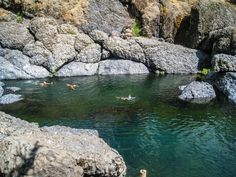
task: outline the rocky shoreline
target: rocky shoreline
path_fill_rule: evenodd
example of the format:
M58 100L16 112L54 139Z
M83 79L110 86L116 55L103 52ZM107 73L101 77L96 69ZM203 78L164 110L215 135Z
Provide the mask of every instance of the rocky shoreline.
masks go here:
M121 155L115 150L110 147L100 138L96 130L82 130L59 126L45 127L40 127L34 123L29 123L1 112L0 113L0 121L1 125L0 130L0 171L2 175L14 177L15 176L44 176L65 177L100 176L121 177L126 175L126 165Z

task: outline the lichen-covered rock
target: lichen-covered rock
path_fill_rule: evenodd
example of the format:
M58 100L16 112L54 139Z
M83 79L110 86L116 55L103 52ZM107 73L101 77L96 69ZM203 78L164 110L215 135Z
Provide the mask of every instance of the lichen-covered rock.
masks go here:
M45 68L38 66L30 64L30 58L24 55L20 51L16 50L3 49L2 52L2 54L4 55L0 56L0 79L27 79L42 78L49 77L50 74Z
M141 63L137 63L132 61L126 60L122 60L114 59L112 60L106 60L102 61L99 63L99 67L98 74L101 75L110 75L127 74L145 74L149 73L149 71L147 67L143 64Z
M81 50L82 50L89 45L94 43L94 41L87 35L83 33L78 33L80 34L76 35L75 46L75 48L77 52L81 52Z
M89 63L96 63L100 61L101 59L101 54L102 56L101 50L101 46L97 44L93 43L94 44L91 44L81 50L80 52L76 57L76 61L80 62Z
M198 47L201 48L201 46L202 42L206 39L211 31L222 29L229 26L234 26L235 23L236 25L236 9L235 5L229 3L221 0L216 0L212 1L206 0L201 0L192 8L190 18L188 22L187 26L185 26L185 31L180 34L178 43L183 44L184 44L189 47L194 48Z
M23 99L22 95L11 94L7 94L1 97L0 98L0 104L10 104L23 100Z
M84 76L93 75L97 74L98 68L98 63L88 63L76 62L72 62L62 67L55 75L59 77L63 77L78 76Z
M214 71L218 72L222 71L223 72L236 72L236 56L229 55L223 54L217 54L216 56L215 54L212 60L212 66L214 70Z
M29 25L28 22L21 23L17 23L17 22L12 21L10 22L0 22L0 43L2 47L13 49L17 49L22 50L26 44L30 42L30 41L34 41L34 39L32 35L30 33L28 29L27 29Z
M2 8L0 8L0 22L6 21L7 22L14 20L16 20L16 15L12 13L11 12L6 10Z
M216 74L214 77L213 82L214 84L220 92L221 91L226 97L227 95L228 99L235 103L236 103L236 73L234 72L228 72L226 73L220 74Z
M53 127L47 127L39 128L38 125L15 118L0 112L0 172L7 176L42 176L65 177L99 176L120 177L125 176L126 170L125 162L118 152L108 146L103 140L98 137L96 132L89 130L78 130L66 127L57 126Z
M181 88L183 89L181 94L178 98L182 100L187 101L193 103L207 103L209 102L216 97L216 94L214 90L213 86L206 82L202 82L194 81L184 87Z
M184 74L193 73L197 73L202 69L203 63L207 61L208 56L204 53L200 51L193 49L186 48L179 45L176 45L164 42L161 42L156 39L136 38L136 40L142 47L144 51L146 58L147 64L150 68L158 73L159 72L175 74L176 73L186 73Z

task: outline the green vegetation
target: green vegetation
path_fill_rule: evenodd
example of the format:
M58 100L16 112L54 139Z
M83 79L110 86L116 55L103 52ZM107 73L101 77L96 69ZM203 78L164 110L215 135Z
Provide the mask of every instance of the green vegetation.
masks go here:
M23 23L23 19L24 21L23 16L22 12L18 12L16 15L16 22L19 23Z
M136 19L135 23L132 28L132 32L133 36L137 37L142 36L142 25L140 20Z
M211 72L211 69L203 68L201 72L197 74L196 79L200 81L205 81L206 80L206 76Z

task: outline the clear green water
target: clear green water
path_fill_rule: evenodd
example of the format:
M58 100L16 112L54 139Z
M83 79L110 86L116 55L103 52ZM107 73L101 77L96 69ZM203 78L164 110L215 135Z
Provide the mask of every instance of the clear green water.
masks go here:
M35 83L38 81L7 81L7 86L18 86L22 88L21 93L25 96L25 100L15 104L0 107L1 110L29 121L38 122L41 126L58 124L72 127L97 129L106 142L122 154L128 166L128 176L133 177L137 177L139 169L144 168L148 170L148 177L236 177L236 107L228 103L224 99L216 100L208 105L193 105L181 102L176 99L178 92L177 86L188 82L192 76L175 76L171 75L162 77L141 75L143 76L121 76L91 77L70 78L62 79L54 79L54 85L47 88L41 88ZM128 96L129 94L138 98L133 102L128 102L117 100L116 96ZM75 91L71 91L64 85L67 83L77 83L80 87Z

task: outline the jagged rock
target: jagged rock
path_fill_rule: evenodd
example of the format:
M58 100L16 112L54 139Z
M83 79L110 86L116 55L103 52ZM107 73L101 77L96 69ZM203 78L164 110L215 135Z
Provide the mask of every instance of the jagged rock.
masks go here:
M102 61L99 63L99 67L98 74L103 75L109 75L126 74L145 74L149 73L149 71L147 67L143 64L141 63L137 63L132 61L126 60L120 60L114 59L112 60L108 60Z
M1 97L0 98L0 104L10 104L23 100L23 99L22 95L10 94L6 94L8 95L5 95Z
M99 176L121 177L125 176L126 170L125 162L118 152L108 146L102 139L97 136L97 132L89 130L83 131L61 126L39 128L37 124L31 123L15 118L4 113L0 112L0 160L0 172L7 176L42 176L65 177Z
M55 43L52 47L52 51L54 60L49 64L49 69L50 67L51 71L55 71L66 63L67 63L75 59L77 53L75 50L74 45L75 41L75 37L74 35L66 34L59 34L56 39Z
M110 37L106 40L104 40L104 48L109 51L111 52L114 57L120 58L128 60L136 61L137 62L146 63L145 56L143 52L143 50L137 42L133 39L125 40L119 37Z
M97 44L94 43L89 45L83 49L81 51L76 57L76 61L80 62L89 63L96 63L100 61L101 59L101 54L102 56L101 50L101 46Z
M179 37L180 42L177 43L184 44L187 46L193 48L197 48L195 47L201 48L202 46L201 47L202 42L206 39L211 31L222 29L229 26L233 26L236 22L236 10L235 5L229 3L221 0L216 0L212 1L206 0L201 0L192 8L190 18L188 22L187 26L185 26L185 32L182 32Z
M21 90L21 88L17 87L6 87L7 92L8 91L17 92Z
M62 67L56 74L56 76L61 77L80 76L87 75L93 75L97 74L98 67L98 63L88 63L76 62L72 62Z
M182 90L183 89L181 94L178 98L182 100L187 101L193 103L207 103L209 102L216 97L216 95L213 86L206 82L202 82L194 81L188 85L183 88L182 86Z
M44 46L42 42L36 41L37 42L32 42L26 45L23 50L23 54L29 56L30 58L30 63L34 65L40 66L49 67L49 66L48 62L53 60L53 57L51 52Z
M103 49L102 52L102 56L100 57L104 60L107 59L111 57L111 55L110 51L109 51L105 49Z
M193 49L186 48L179 45L176 45L164 42L161 42L156 39L136 38L136 40L142 47L144 51L146 57L147 63L147 65L155 71L157 72L172 73L183 73L187 74L192 73L198 73L202 68L203 63L205 62L208 57L206 54L200 51Z
M77 52L79 52L89 45L94 43L94 41L87 35L83 33L79 33L76 37L75 44L75 48Z
M217 73L217 74L213 76L213 80L212 78L214 84L217 88L220 91L225 95L229 98L228 99L235 103L236 103L236 73L232 72L226 72L228 73L220 74Z
M5 90L1 87L3 86L0 86L0 97L3 95L4 91Z
M40 78L44 78L49 76L51 74L44 68L39 66L33 65L30 64L30 59L26 56L22 54L23 53L17 50L11 50L5 49L3 53L1 54L5 54L0 57L0 64L1 62L0 69L0 79L25 79Z
M212 60L212 65L214 69L214 71L219 72L219 71L226 72L236 72L236 56L229 55L223 54L217 54L216 56L215 54Z
M10 22L1 22L0 25L0 44L3 45L1 46L6 48L17 49L22 50L27 43L34 40L33 36L32 36L27 28L29 27L28 22L19 23L12 21Z
M94 41L97 43L102 44L107 40L108 40L109 36L108 38L108 34L102 31L98 30L94 30L90 33L89 34L89 35L93 40Z
M0 81L0 87L4 87L6 85L4 83Z
M65 34L78 35L80 34L77 28L74 26L70 24L61 24L58 28L58 32L61 34Z

